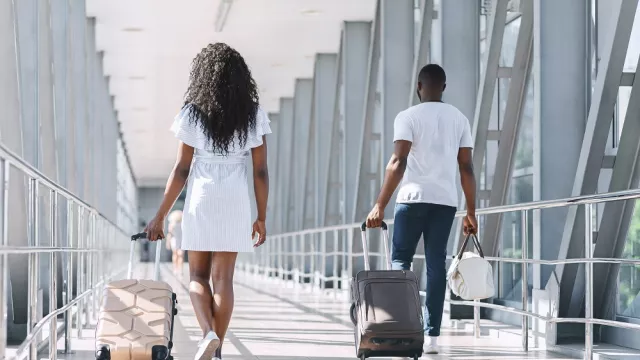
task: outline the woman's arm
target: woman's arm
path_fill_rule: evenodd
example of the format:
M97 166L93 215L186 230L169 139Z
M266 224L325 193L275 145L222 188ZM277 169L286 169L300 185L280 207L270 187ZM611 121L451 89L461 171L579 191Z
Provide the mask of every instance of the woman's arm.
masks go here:
M257 232L260 236L257 246L261 245L266 238L266 230L264 222L266 221L266 213L269 188L269 179L267 161L267 148L266 137L263 135L263 145L252 149L253 176L254 180L254 189L258 214L256 222L253 229L253 236Z
M194 148L181 142L179 144L176 162L167 182L163 199L158 211L154 218L148 225L146 229L148 239L152 241L164 238L164 222L167 215L173 206L176 200L180 194L188 178L194 152Z

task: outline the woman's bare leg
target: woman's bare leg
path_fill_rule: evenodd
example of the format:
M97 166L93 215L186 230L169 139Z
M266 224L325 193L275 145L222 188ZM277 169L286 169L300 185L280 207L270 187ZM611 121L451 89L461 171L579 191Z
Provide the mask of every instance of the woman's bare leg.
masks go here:
M184 269L184 251L179 249L176 249L177 255L177 265L178 273L181 277L183 275Z
M215 331L215 322L213 316L213 302L212 291L209 282L212 266L211 267L212 256L212 252L200 252L192 251L190 254L189 269L190 267L190 276L189 291L192 304L198 322L202 330L204 336L210 331Z
M211 276L213 287L213 313L216 321L214 327L216 333L221 340L221 345L226 334L231 318L234 306L234 299L233 280L237 253L225 252L214 252L212 258L212 269Z
M178 257L176 249L172 249L172 261L173 271L175 275L177 272L177 267Z

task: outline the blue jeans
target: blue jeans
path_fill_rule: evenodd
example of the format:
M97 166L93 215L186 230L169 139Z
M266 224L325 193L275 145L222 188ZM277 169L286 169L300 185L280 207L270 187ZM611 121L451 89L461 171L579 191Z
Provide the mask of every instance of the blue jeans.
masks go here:
M425 334L429 336L439 336L441 326L446 288L446 258L448 238L451 230L456 211L455 207L437 204L419 203L406 204L400 203L395 206L395 213L392 252L392 269L397 270L409 270L422 234L424 241L427 275L425 325Z

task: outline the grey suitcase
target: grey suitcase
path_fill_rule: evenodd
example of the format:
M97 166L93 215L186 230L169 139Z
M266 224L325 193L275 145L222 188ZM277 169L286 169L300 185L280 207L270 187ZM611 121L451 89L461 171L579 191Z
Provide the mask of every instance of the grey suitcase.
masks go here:
M406 357L417 359L422 355L424 342L423 315L417 277L412 271L392 270L389 251L389 240L387 223L382 222L382 228L387 270L374 271L370 270L368 247L366 233L366 223L361 224L362 240L365 263L365 270L358 272L352 280L352 303L350 311L352 321L355 327L356 356L360 359L365 359L371 357Z

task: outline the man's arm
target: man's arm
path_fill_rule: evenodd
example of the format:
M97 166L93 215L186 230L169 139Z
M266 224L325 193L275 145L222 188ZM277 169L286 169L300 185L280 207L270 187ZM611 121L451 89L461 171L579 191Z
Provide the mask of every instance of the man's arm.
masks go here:
M374 207L367 219L367 227L380 227L384 216L384 210L388 204L393 194L403 177L407 164L407 158L411 149L412 142L404 140L397 140L394 144L394 152L391 157L387 166L382 187Z
M461 182L462 188L465 196L467 211L467 217L465 220L465 232L467 232L467 227L471 227L474 231L478 227L475 220L476 200L476 182L474 172L473 163L472 148L467 147L463 147L459 149L457 161L458 160Z

